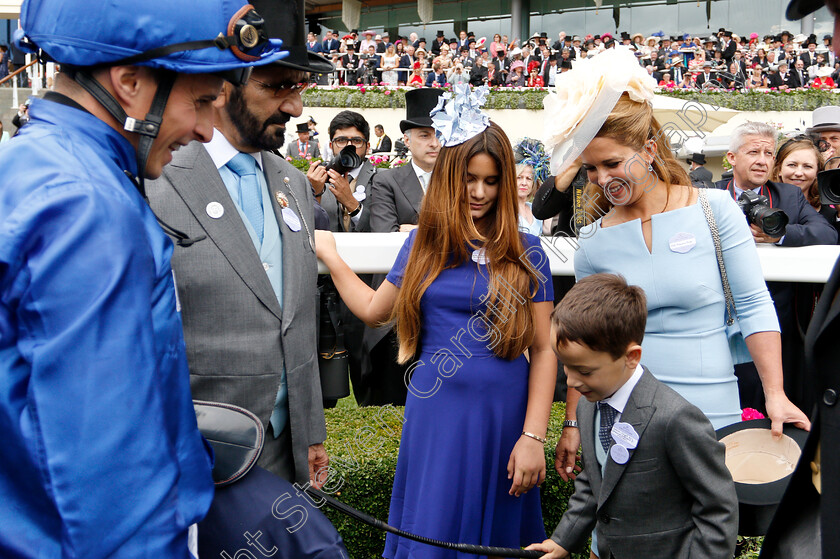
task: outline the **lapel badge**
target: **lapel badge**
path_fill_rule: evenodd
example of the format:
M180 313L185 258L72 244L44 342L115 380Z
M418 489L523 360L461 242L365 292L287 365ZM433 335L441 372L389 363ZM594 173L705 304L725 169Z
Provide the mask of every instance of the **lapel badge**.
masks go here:
M283 192L277 191L275 195L277 202L281 208L286 209L289 205L288 199L286 196Z

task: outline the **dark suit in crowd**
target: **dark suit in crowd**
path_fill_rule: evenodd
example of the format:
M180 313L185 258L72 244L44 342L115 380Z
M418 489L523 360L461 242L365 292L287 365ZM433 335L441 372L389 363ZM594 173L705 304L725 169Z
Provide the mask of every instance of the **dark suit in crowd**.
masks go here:
M378 147L373 147L371 151L373 153L389 153L392 149L392 141L388 135L384 133ZM372 143L376 143L377 139L373 139Z
M363 337L363 364L361 370L361 378L353 380L356 397L360 405L382 405L389 404L404 405L407 392L404 378L406 367L395 362L397 339L389 325L377 328L366 327ZM399 231L400 224L417 224L424 191L411 163L393 169L380 171L372 181L370 231L380 233ZM378 274L373 277L372 287L377 288L384 280L384 275Z
M840 546L840 475L840 363L837 356L837 341L840 336L840 266L836 263L834 269L822 292L822 296L816 307L805 338L806 381L811 400L815 402L811 416L812 426L800 459L762 545L760 559L801 559L837 557ZM816 464L820 473L820 494L815 487L813 473ZM819 463L814 464L819 448Z
M769 87L774 88L778 88L785 86L792 89L800 86L798 78L794 72L789 71L783 76L780 71L769 76L768 83Z
M785 392L791 401L807 413L813 403L809 394L803 388L806 384L803 356L803 342L798 326L797 289L803 287L791 282L768 282L767 287L773 299L781 330ZM771 201L772 207L782 209L790 219L781 246L786 247L798 247L814 245L833 245L837 243L838 234L834 227L809 204L798 187L788 184L768 181L760 192ZM736 375L739 379L739 389L742 407L764 408L763 391L753 362L735 366ZM732 180L722 180L715 183L718 188L732 190Z
M703 185L703 187L714 187L713 176L711 172L703 166L701 166L689 172L689 177L693 184L698 185Z

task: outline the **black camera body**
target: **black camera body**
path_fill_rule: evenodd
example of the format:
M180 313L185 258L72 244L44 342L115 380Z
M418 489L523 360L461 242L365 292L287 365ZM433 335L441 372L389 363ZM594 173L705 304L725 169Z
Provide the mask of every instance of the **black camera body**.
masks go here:
M326 167L327 170L334 170L343 175L362 164L362 159L358 154L355 147L351 144L346 145Z
M789 219L783 210L776 208L772 208L767 197L762 195L757 194L751 190L744 190L736 202L747 218L748 222L761 228L764 233L770 237L777 238L784 236Z
M818 183L818 190L820 197L821 204L830 205L836 205L840 204L840 169L828 169L818 173L817 177Z

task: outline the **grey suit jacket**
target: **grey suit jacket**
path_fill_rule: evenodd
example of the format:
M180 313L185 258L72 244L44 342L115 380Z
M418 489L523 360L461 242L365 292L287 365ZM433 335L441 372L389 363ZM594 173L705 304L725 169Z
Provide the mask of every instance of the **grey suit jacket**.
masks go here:
M417 224L418 216L424 193L419 180L410 163L398 168L379 172L375 177L371 186L370 219L370 231L375 232L394 232L399 230L399 226L403 224Z
M552 539L569 551L584 546L597 520L598 552L600 558L678 558L730 559L733 555L737 536L738 504L733 480L724 462L725 447L717 441L712 426L700 410L686 401L674 391L658 381L646 369L631 395L619 421L631 424L640 437L637 448L630 452L630 459L624 464L618 464L608 457L603 479L595 454L594 423L596 405L582 398L577 408L585 467L575 482L575 491Z
M174 153L160 180L146 182L151 207L162 220L192 236L206 234L207 238L189 247L176 247L171 261L178 289L194 399L231 403L253 411L268 428L284 364L288 389L289 421L297 482L308 481L308 446L325 441L326 432L319 376L316 339L317 263L309 232L314 231L312 190L304 175L285 160L265 151L261 155L282 240L283 262L283 307L277 300L257 252L213 162L201 143L195 141ZM290 230L282 218L276 194L285 193L290 207L306 224L297 232ZM269 470L283 450L273 438L268 436L259 464ZM210 202L221 203L225 213L215 220L206 211Z
M366 198L362 201L363 209L357 223L351 225L352 232L366 232L370 231L370 207L372 198L371 187L371 183L374 176L378 174L369 160L365 160L361 170L357 177L356 188L360 185L365 186ZM343 217L343 213L335 197L329 189L326 189L320 199L320 204L327 213L330 221L330 230L334 232L344 232Z
M694 170L689 173L689 176L692 181L705 182L713 182L713 176L711 172L707 168L701 166Z
M321 158L320 149L317 140L314 139L309 141L308 147L305 153L314 159ZM296 158L300 158L299 148L297 139L288 145L286 153L288 157Z

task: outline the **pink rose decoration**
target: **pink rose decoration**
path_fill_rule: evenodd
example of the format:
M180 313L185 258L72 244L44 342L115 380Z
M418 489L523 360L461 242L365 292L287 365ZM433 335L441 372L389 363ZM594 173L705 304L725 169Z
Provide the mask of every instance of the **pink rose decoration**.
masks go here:
M390 95L391 93L391 91L390 90L386 90L384 93L384 95Z
M742 421L746 421L758 419L763 419L766 417L762 413L755 409L751 408L746 408L742 410Z

